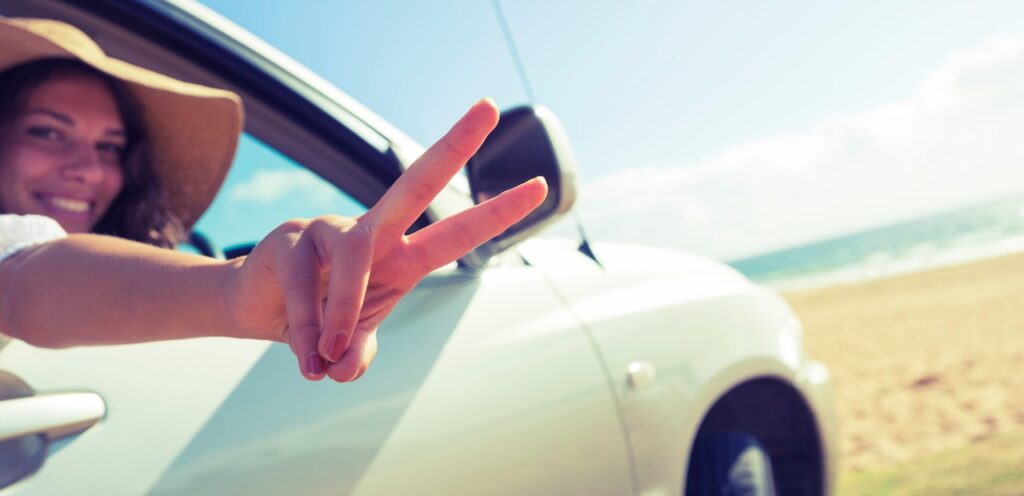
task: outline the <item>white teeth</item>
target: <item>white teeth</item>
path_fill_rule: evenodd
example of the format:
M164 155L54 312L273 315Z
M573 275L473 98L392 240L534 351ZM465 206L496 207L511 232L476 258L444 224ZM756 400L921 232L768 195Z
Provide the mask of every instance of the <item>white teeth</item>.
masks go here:
M76 200L67 198L55 197L50 197L47 202L60 209L75 213L86 213L89 209L90 203L86 201Z

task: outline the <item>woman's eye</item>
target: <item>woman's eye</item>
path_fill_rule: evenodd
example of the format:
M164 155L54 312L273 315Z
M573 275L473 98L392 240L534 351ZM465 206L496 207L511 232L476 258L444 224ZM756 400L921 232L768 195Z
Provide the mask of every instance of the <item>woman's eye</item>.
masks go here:
M97 149L104 158L110 161L119 163L124 153L124 147L121 145L113 143L102 143L97 145Z
M59 141L63 140L63 134L59 131L51 127L43 126L35 126L28 128L28 134L31 136L49 141Z

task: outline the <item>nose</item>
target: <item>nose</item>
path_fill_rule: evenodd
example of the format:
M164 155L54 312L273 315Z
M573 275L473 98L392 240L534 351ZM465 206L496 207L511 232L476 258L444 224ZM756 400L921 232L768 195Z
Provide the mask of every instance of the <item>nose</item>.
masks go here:
M102 182L105 169L96 150L86 146L79 146L67 159L66 163L62 168L62 176L69 180L86 184L96 184Z

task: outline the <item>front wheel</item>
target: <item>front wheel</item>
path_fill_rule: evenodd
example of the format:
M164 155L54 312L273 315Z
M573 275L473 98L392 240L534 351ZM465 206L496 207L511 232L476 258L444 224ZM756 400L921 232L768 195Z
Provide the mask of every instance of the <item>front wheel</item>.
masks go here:
M695 443L687 477L685 496L776 496L770 459L763 445L752 435L741 432L723 432L713 434L699 435Z

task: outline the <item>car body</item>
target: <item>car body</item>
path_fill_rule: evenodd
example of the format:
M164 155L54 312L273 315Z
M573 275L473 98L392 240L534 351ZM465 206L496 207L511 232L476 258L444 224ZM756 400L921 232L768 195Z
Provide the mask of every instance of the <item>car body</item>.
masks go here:
M710 431L743 431L756 436L770 454L779 494L828 494L834 480L836 439L827 369L806 357L799 322L782 299L720 263L672 251L632 246L594 244L598 262L580 253L575 243L534 237L495 253L480 251L430 275L406 297L379 329L380 354L368 373L354 384L302 380L286 345L215 338L50 351L15 341L0 349L0 369L28 384L38 397L63 398L45 412L85 419L53 432L40 470L1 490L0 494L678 494L683 490L695 438ZM55 17L85 28L110 54L187 79L233 89L244 97L248 132L369 206L423 149L364 107L264 43L199 5L183 2L0 0L0 15ZM472 205L465 179L456 179L418 223L423 226Z

